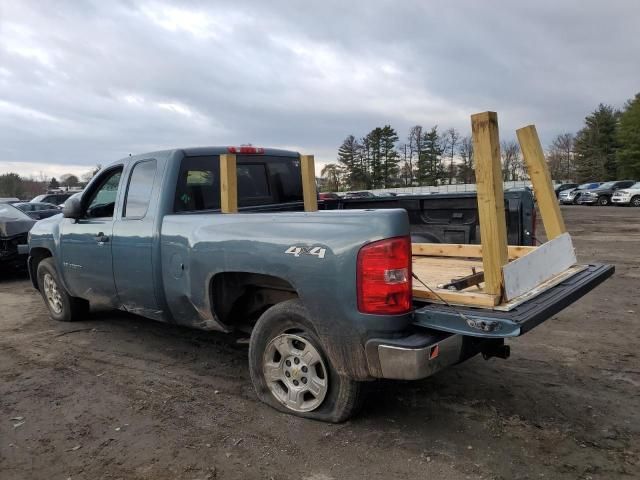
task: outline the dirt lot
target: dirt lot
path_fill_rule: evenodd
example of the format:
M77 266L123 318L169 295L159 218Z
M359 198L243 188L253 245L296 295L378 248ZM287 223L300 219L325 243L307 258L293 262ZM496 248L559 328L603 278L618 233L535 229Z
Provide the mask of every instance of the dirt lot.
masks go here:
M256 400L248 377L246 347L231 345L224 336L178 328L119 313L97 313L84 323L64 324L49 320L41 299L25 277L0 279L0 479L186 478L344 479L358 478L573 479L640 478L640 324L640 208L570 207L562 209L582 260L615 263L617 275L579 302L527 335L512 342L512 357L507 361L476 358L420 382L376 382L360 417L341 425L328 425L279 414Z

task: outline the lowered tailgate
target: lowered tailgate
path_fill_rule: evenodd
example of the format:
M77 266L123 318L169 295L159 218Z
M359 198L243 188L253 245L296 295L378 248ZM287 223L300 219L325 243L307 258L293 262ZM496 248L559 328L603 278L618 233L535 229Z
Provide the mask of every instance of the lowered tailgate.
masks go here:
M615 269L613 265L592 264L574 275L509 311L505 311L459 306L453 307L437 303L416 302L417 307L414 313L414 324L418 326L448 332L471 336L497 338L520 336L548 319L576 301L612 275Z

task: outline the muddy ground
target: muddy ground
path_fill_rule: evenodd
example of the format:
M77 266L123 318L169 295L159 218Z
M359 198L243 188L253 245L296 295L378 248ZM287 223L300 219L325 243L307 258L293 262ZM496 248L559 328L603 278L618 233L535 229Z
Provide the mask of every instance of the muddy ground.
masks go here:
M41 299L24 276L0 279L0 477L4 479L214 479L262 478L267 479L437 478L452 479L595 479L640 478L640 209L579 206L562 208L582 261L614 262L617 275L580 301L525 336L511 341L512 357L508 360L476 358L420 382L376 382L361 415L342 425L328 425L283 415L256 401L249 379L246 347L230 344L224 336L179 328L120 313L97 313L87 321L68 325L49 320Z

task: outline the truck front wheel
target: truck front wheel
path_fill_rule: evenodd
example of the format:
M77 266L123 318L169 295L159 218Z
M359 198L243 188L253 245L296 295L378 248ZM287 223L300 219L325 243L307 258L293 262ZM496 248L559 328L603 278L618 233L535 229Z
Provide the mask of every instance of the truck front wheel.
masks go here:
M302 303L298 300L288 300L271 307L259 318L252 332L249 351L249 363L252 382L260 400L283 412L307 418L336 423L344 421L356 413L362 402L362 384L339 374L335 371L323 349L315 330Z
M68 322L79 320L87 314L90 306L86 300L73 297L69 295L60 282L58 274L53 258L46 258L39 262L37 269L37 279L39 291L42 295L51 317L55 320Z

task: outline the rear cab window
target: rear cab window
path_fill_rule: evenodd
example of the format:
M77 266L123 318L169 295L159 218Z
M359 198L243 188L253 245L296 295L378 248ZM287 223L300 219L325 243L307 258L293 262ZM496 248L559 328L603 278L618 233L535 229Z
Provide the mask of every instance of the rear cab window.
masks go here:
M239 207L246 207L302 201L302 190L299 160L295 157L251 155L237 155L237 171L238 203ZM185 157L182 161L176 187L174 202L174 212L188 212L220 209L220 189L219 156L197 156Z

